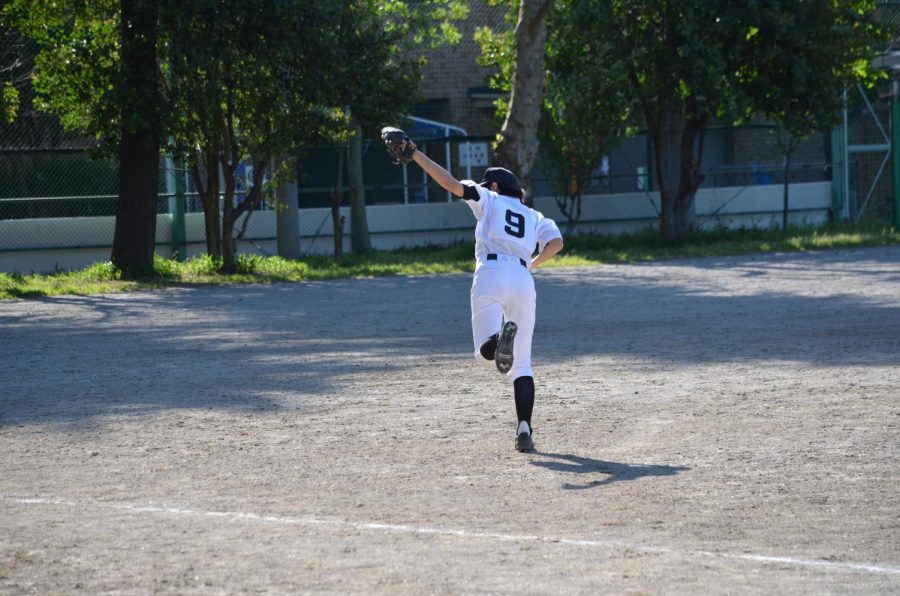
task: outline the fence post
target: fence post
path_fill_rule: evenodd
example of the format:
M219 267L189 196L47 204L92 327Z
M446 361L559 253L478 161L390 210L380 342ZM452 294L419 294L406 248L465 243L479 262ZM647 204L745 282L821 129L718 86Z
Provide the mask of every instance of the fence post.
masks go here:
M892 191L891 209L892 213L892 224L895 229L900 229L900 96L900 80L894 78L891 82L892 87L891 100L891 120L890 124L891 134Z
M295 166L290 162L290 179L286 180L277 187L275 192L278 205L276 213L276 231L278 255L284 258L297 260L302 258L300 243L298 194L295 171ZM273 157L273 169L277 174L285 161L290 161L283 157Z
M174 161L170 156L166 156L169 192L169 210L171 217L172 230L171 230L174 258L179 261L186 261L186 233L185 216L186 206L185 183L185 171L181 160Z
M832 129L831 136L832 211L835 220L845 220L850 217L849 208L848 152L847 133L848 127L847 94L845 90L844 95L844 105L840 124Z

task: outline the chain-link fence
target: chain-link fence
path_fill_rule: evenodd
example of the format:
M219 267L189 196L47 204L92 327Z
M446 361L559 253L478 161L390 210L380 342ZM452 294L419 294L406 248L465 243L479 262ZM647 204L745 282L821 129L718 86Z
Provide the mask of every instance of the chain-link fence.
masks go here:
M0 220L35 218L45 218L94 217L114 214L118 190L118 175L115 163L110 160L92 160L83 149L7 149L0 152Z
M778 143L778 129L770 124L738 127L716 127L708 131L703 171L705 176L704 187L716 187L782 184L786 175L783 156ZM379 140L364 141L363 160L366 201L368 205L391 204L417 204L446 202L452 199L415 164L397 166L392 164ZM625 141L596 165L587 184L580 189L583 195L599 195L653 190L652 156L647 135L640 134ZM485 168L494 163L491 137L450 136L414 138L419 149L458 178L480 180ZM330 207L337 183L335 179L339 152L347 149L335 147L321 147L310 151L300 160L298 170L300 208ZM794 150L788 175L791 183L820 181L830 179L827 135L815 135L801 144ZM545 159L539 157L533 173L529 193L533 196L554 196L562 193ZM347 205L347 184L345 180L342 184L345 194L342 204Z
M33 232L40 221L59 227L66 219L114 217L118 190L118 170L114 159L91 157L89 148L15 147L0 135L0 252L110 245L109 226L98 227L96 235L76 238L56 234L51 237ZM778 153L775 128L763 126L737 128L718 128L708 131L704 187L720 187L782 184L784 177L783 161ZM416 164L401 166L392 164L379 139L364 141L362 161L366 205L419 205L451 202L452 197L428 178ZM652 191L655 185L647 136L639 135L626 141L598 163L587 185L580 189L588 201L604 195ZM308 149L297 161L298 197L300 209L330 208L338 186L342 187L341 206L348 207L350 200L346 147L321 147ZM485 168L493 162L492 138L453 136L416 139L420 149L460 179L480 180ZM792 183L828 180L827 140L821 135L806 142L796 153L790 173ZM173 176L185 177L186 213L202 213L202 206L185 171L175 169L169 159L162 159L159 186L158 214L169 214L174 185ZM532 197L562 195L543 161L537 162L529 190ZM337 183L338 158L343 151L343 180ZM11 129L0 131L8 135Z

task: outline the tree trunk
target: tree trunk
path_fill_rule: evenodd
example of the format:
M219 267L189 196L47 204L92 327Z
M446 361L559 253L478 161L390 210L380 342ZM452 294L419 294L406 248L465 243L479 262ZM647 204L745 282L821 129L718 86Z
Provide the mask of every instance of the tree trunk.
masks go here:
M547 17L553 5L553 0L521 0L515 33L516 51L516 61L509 107L505 122L502 126L495 156L497 164L513 171L518 177L523 188L530 188L532 168L538 151L537 131L541 113L545 72L545 48L547 36Z
M222 253L221 240L221 222L219 204L220 185L219 168L216 148L210 145L202 151L198 151L196 155L197 162L192 169L193 178L203 205L204 215L205 236L208 255L213 258L221 258Z
M123 131L119 151L119 197L116 214L116 220L111 259L115 266L121 270L123 277L130 278L152 273L156 234L157 188L159 169L160 145L150 135Z
M693 227L694 201L698 189L705 179L701 167L708 116L706 112L700 109L693 98L688 98L686 105L686 114L675 126L679 140L674 156L670 153L668 145L670 134L661 117L648 117L648 126L652 132L654 163L660 196L660 234L663 239L670 242L677 242L685 232ZM678 164L674 192L668 175L669 167L674 163Z
M362 129L357 124L349 144L348 168L351 209L351 239L353 252L359 254L368 254L372 251L367 221L365 197L362 167Z
M122 124L119 151L119 194L111 259L126 278L152 273L155 246L160 152L160 124L159 119L161 96L156 61L159 0L121 0L120 57L126 95L122 101Z
M555 201L560 211L566 218L566 225L563 237L569 237L574 235L582 213L582 196L579 191L575 194L568 195L561 198L555 198Z
M788 139L784 140L782 136L783 128L777 129L777 141L783 154L784 171L783 196L782 229L786 233L789 222L789 187L791 160L792 154L797 142L794 136L788 134Z
M335 189L331 197L331 206L332 222L334 234L334 261L338 264L342 264L343 252L343 232L344 218L341 214L341 206L343 194L343 175L344 149L342 147L338 154L336 173Z
M679 238L684 232L693 228L694 224L694 199L705 178L701 170L701 165L703 153L706 127L708 118L704 113L698 113L698 107L695 99L691 97L687 100L688 112L682 127L679 154L679 177L678 190L675 200L675 208L677 232Z
M204 217L207 253L211 257L217 259L221 258L222 254L221 237L221 220L219 206L219 195L218 184L211 190L208 197L203 197L204 206Z
M675 202L668 176L669 161L668 138L660 117L647 118L653 145L653 155L655 175L660 196L660 234L663 239L670 242L678 239L675 210Z
M222 262L221 272L232 273L236 272L235 261L237 245L234 235L234 226L240 214L236 209L235 202L235 173L237 166L233 159L227 158L222 165L224 182L222 224L221 234Z

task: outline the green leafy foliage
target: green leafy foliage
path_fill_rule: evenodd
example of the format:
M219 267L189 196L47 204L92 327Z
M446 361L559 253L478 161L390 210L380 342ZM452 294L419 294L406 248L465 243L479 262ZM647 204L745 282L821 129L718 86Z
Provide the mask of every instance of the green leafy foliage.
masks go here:
M551 27L548 91L549 114L563 124L584 100L570 97L580 89L598 103L585 109L613 132L639 126L649 131L654 147L653 169L662 201L660 231L667 239L676 240L688 227L691 201L703 180L702 165L705 132L712 119L734 123L760 112L784 124L794 134L806 134L828 124L838 113L841 92L847 84L870 77L864 64L878 38L868 16L875 4L869 0L764 0L737 3L726 0L610 0L603 2L560 0ZM667 152L669 127L681 131L673 153ZM553 94L554 85L567 84L567 91ZM604 115L610 112L622 120Z
M257 0L213 6L206 0L179 2L165 13L162 29L171 33L165 49L165 77L178 119L172 124L173 152L182 156L193 172L207 218L208 253L222 257L225 270L235 270L234 242L243 232L232 233L239 217L257 207L273 189L264 185L263 175L272 156L292 155L308 144L345 141L357 121L366 123L371 132L406 109L415 98L420 62L404 52L411 31L399 15L411 14L404 4L359 0L325 2ZM234 179L240 162L252 164L254 176L244 201L236 204ZM224 172L224 188L220 188L216 171ZM221 216L219 212L219 193L225 193Z
M398 0L245 0L237 3L214 0L152 0L159 5L157 60L162 93L153 93L125 84L128 71L119 61L123 45L120 6L116 0L33 2L29 0L9 0L3 8L3 20L40 46L35 68L36 107L56 114L67 128L94 136L107 154L116 154L123 124L130 130L150 129L168 141L168 150L190 168L205 205L208 251L230 269L234 266L235 227L240 219L271 195L274 176L266 176L271 158L295 155L307 144L346 141L356 122L364 122L369 133L409 109L415 99L422 58L413 51L417 43L438 43L459 38L453 22L466 16L468 4L461 0L437 0L409 3ZM244 201L235 201L237 170L242 162L255 170ZM13 97L8 92L1 107L9 115ZM225 195L221 212L219 195Z
M558 195L572 199L580 181L612 142L641 128L649 132L654 145L654 171L662 198L660 232L672 241L689 228L690 203L703 180L702 165L705 131L711 121L742 122L760 113L780 123L794 136L804 136L828 126L839 114L842 89L854 82L870 84L874 77L867 66L880 33L870 18L875 5L872 0L756 0L748 3L725 0L557 0L549 21L546 92L540 135L545 159L553 171ZM481 63L498 68L491 84L508 92L514 67L515 41L512 29L498 33L482 27L475 36L482 48ZM668 126L682 131L673 154L666 152ZM494 0L509 5L508 19L514 24L517 2ZM505 97L498 102L498 120L502 120L509 107Z
M234 241L243 233L232 234L238 219L271 195L272 186L264 187L263 175L272 156L292 155L311 143L345 142L359 122L370 135L408 109L415 100L422 62L411 50L412 38L449 35L447 20L463 14L461 3L442 0L412 6L401 2L374 0L339 0L328 2L265 0L211 6L209 0L196 0L174 4L162 28L173 33L166 49L166 76L178 119L172 127L173 151L182 156L191 168L206 209L208 252L223 257L223 268L233 270ZM234 204L234 176L240 162L252 164L255 175L244 202ZM221 190L225 193L221 229L218 196ZM225 188L218 188L217 169L225 173Z
M516 52L514 31L516 24L519 4L518 0L489 0L491 6L508 5L508 10L505 16L505 20L508 26L499 32L485 26L480 27L475 30L474 39L481 49L481 53L477 61L481 66L496 69L495 73L490 76L489 83L491 87L504 92L495 102L495 117L498 127L504 120L509 108L509 99L508 94L511 89L515 66L515 58Z
M871 87L879 75L869 68L874 46L884 36L872 18L875 2L869 0L782 0L778 2L762 2L749 17L752 21L746 43L740 46L742 70L738 81L752 108L782 125L792 137L801 138L836 124L843 106L842 90L858 82Z
M552 181L557 203L570 222L567 235L572 232L579 218L582 189L587 186L592 172L599 166L603 157L624 138L627 132L630 108L621 92L609 81L620 80L623 75L620 63L607 61L612 51L604 39L584 39L580 37L584 18L605 18L606 10L597 3L586 4L581 11L571 10L572 0L558 0L548 23L549 35L546 65L548 69L542 118L538 133L544 164Z
M120 102L120 74L118 68L118 3L114 0L100 0L96 2L80 2L76 0L60 0L51 3L35 2L28 0L11 0L3 9L2 17L5 24L14 27L37 44L41 51L35 59L33 83L36 94L33 107L55 114L67 130L87 133L95 137L102 148L108 153L112 153L116 147L121 119Z
M19 102L19 92L11 82L5 82L0 90L0 122L11 123L15 118L18 110Z
M27 66L23 58L25 42L23 37L15 30L8 27L4 21L2 9L0 9L0 124L9 124L13 122L20 108L21 95L17 85L22 83L27 75Z

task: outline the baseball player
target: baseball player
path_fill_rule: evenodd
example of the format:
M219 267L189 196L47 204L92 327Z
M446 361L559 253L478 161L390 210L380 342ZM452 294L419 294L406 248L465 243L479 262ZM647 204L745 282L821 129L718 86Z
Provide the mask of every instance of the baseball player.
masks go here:
M381 136L396 164L414 161L440 186L465 201L476 217L475 242L476 267L471 292L472 327L475 359L486 367L495 367L512 380L518 421L515 442L516 450L527 453L534 449L531 423L535 394L531 358L532 337L535 321L535 287L531 272L563 249L562 237L555 222L524 204L525 195L515 175L505 168L493 167L487 169L480 184L470 180L460 181L421 152L402 130L386 126Z

